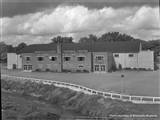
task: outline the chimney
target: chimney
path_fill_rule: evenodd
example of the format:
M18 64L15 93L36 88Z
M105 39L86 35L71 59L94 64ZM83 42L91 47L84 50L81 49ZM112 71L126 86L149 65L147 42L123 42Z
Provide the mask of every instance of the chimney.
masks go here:
M57 48L58 60L57 58L58 62L58 72L62 72L63 68L62 54L62 45L59 40L57 44Z

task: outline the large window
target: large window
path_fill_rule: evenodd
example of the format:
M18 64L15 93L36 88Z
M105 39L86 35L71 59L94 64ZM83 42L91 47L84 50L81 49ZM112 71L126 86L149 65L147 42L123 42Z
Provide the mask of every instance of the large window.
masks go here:
M56 61L57 59L57 57L55 56L51 56L49 57L50 61Z
M104 56L96 56L96 60L100 61L103 60L104 60Z
M77 57L77 60L80 61L85 61L85 57Z
M70 61L71 57L64 57L64 61Z
M94 70L95 68L95 72L102 72L106 71L106 66L104 64L101 64L93 66L95 67Z
M26 70L32 70L32 65L24 65L23 69Z
M42 57L37 57L38 62L39 61L43 61L44 58Z

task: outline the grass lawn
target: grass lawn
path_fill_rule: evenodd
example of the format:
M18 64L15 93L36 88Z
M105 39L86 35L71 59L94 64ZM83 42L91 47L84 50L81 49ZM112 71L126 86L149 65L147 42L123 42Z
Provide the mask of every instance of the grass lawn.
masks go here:
M114 91L119 93L122 92L123 89L126 94L134 95L153 96L160 96L160 77L159 75L160 71L119 71L111 73L62 73L42 72L25 72L17 70L10 70L2 69L2 74L6 74L20 76L30 77L47 79L60 81L72 83L82 85L88 87L93 88L97 90L108 91ZM125 77L121 78L121 76L123 73Z

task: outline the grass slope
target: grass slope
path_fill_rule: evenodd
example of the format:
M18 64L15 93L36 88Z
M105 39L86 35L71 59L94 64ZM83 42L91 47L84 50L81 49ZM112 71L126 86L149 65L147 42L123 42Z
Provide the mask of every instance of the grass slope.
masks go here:
M76 92L68 89L66 88L60 88L56 87L53 85L46 85L35 83L29 82L23 82L8 80L10 81L2 80L1 81L2 89L6 91L6 90L11 92L13 95L13 91L14 92L22 96L23 100L24 100L28 100L23 103L23 101L21 103L19 102L20 106L26 105L26 102L29 100L24 96L32 96L37 97L38 101L41 101L49 103L49 104L59 106L60 109L61 107L60 114L62 119L66 114L64 113L67 111L73 111L77 114L75 115L80 115L92 117L108 117L108 119L117 120L121 120L125 119L129 120L134 119L132 118L109 118L112 115L121 115L128 114L126 115L135 114L141 115L144 114L152 114L159 116L160 110L159 105L141 105L135 104L128 102L123 102L116 100L106 99L100 96L88 95L86 95L80 92ZM31 111L31 115L33 113L36 108L36 104L32 101L32 106L34 103L34 107L29 107L29 110L25 107L28 111ZM153 118L134 118L136 120L152 120ZM4 105L7 100L3 100L5 98L3 94L1 99L4 101ZM40 110L39 113L49 114L43 111L42 109L42 113ZM44 106L40 104L38 105L42 108L46 108L47 107L42 107ZM7 108L3 106L3 103L1 108L5 109ZM18 100L16 96L14 102ZM27 113L24 111L22 111L22 113ZM13 115L15 111L16 110L13 110ZM154 118L156 120L157 119L157 120L160 118ZM52 106L48 108L52 109ZM21 110L16 113L20 113ZM70 117L73 116L72 114Z

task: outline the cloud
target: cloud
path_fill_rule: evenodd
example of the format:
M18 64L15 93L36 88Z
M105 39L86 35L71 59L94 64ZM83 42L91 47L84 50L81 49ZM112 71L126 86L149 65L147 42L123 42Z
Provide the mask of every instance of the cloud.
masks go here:
M0 11L0 16L7 17L12 17L16 15L23 15L25 14L39 12L45 9L51 8L55 8L59 5L61 4L72 5L77 5L77 4L86 6L92 9L95 8L99 8L99 9L105 6L110 6L114 8L130 7L137 6L141 6L145 5L152 6L158 6L159 4L159 0L2 0L2 9L3 13L1 12Z
M61 34L66 35L70 35L74 37L76 41L81 37L86 35L92 33L99 35L105 32L113 31L117 31L129 34L135 37L143 39L150 39L154 36L158 36L160 30L159 13L159 8L157 7L141 6L143 7L133 7L117 8L117 9L110 7L106 7L99 9L90 9L86 7L81 5L71 6L61 5L54 9L50 9L40 12L30 14L22 15L11 17L7 17L1 18L2 22L1 27L2 29L3 41L12 41L12 43L16 43L22 41L22 42L27 41L27 43L39 43L43 43L48 42L50 37ZM13 42L12 36L16 40Z

